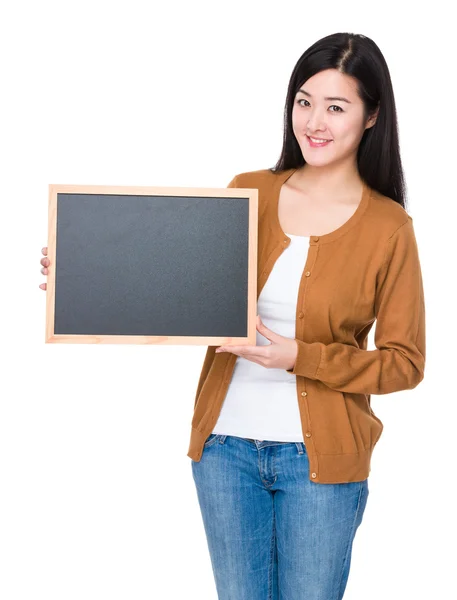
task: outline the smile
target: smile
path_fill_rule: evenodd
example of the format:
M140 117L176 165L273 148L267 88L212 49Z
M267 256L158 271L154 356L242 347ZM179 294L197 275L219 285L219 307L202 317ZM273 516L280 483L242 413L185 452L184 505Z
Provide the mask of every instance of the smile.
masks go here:
M328 145L332 140L321 139L317 138L313 138L307 135L306 136L308 142L311 147L322 147Z

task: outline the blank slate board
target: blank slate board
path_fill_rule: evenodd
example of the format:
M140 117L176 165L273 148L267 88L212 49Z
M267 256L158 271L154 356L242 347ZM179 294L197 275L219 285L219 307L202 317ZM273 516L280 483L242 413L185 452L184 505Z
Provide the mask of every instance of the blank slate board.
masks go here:
M256 344L258 190L242 188L199 188L49 185L49 213L48 256L50 263L47 286L46 342L67 343L191 344L195 345Z

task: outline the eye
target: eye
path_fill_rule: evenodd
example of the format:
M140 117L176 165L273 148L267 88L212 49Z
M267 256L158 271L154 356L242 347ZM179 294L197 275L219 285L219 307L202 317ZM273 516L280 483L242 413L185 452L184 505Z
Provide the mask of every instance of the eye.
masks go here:
M344 112L342 108L336 105L332 105L328 108L334 108L338 110L333 110L330 112ZM297 104L303 107L306 107L306 104L305 106L300 103L302 102L306 102L309 106L309 102L305 99L298 99L297 102Z

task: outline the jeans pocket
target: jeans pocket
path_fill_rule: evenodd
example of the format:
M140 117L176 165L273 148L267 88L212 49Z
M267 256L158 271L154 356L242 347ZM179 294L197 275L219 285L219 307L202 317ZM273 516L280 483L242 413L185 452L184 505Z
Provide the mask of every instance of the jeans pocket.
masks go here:
M206 440L204 444L204 448L206 448L210 446L214 443L215 443L217 439L219 434L211 433Z

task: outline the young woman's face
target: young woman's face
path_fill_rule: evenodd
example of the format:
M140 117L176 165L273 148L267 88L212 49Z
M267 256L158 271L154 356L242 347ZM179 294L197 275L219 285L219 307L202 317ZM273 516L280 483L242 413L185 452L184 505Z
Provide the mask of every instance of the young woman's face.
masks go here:
M355 160L358 146L366 128L374 125L375 119L364 120L364 108L363 103L356 91L356 80L350 76L341 73L335 69L327 69L316 74L303 83L295 97L292 115L292 124L294 133L299 144L306 163L316 166L330 165L332 163ZM323 143L322 140L331 140Z

